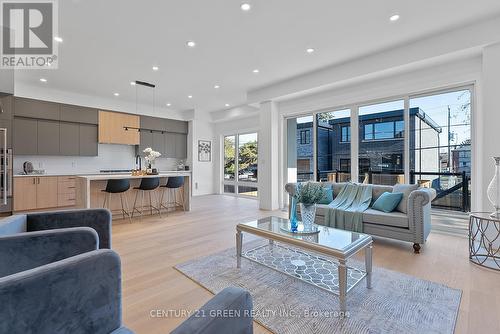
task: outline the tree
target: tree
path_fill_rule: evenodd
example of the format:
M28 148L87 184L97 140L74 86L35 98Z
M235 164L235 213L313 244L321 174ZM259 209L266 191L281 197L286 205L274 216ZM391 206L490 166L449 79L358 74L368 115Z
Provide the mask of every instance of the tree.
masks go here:
M225 137L224 140L224 174L227 175L234 175L235 171L235 145L234 136L231 140L230 137Z

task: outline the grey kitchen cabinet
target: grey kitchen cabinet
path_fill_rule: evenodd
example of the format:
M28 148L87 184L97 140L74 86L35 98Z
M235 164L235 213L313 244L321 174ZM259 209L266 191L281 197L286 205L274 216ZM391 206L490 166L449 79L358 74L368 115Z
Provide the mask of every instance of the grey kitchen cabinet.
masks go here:
M15 155L35 155L38 153L37 136L38 129L37 126L37 120L33 119L14 118L13 123L13 150Z
M188 132L188 122L184 121L174 120L169 119L165 119L163 120L164 126L164 130L168 132L178 133L187 134Z
M33 118L39 119L54 120L60 120L60 104L51 102L22 98L14 97L14 115L17 116Z
M60 128L59 147L60 145L59 155L74 156L78 156L80 151L79 138L79 125L74 123L70 123L60 122Z
M176 147L176 138L174 133L170 133L168 132L164 134L165 144L165 157L168 158L175 158L176 153L175 145Z
M58 121L44 120L37 120L37 139L38 149L37 151L38 155L60 155L60 124Z
M78 123L92 124L97 125L98 123L98 110L96 109L78 106L62 104L60 106L60 120L63 121Z
M163 155L161 156L165 156L166 155L165 144L165 136L163 133L159 132L153 132L152 135L152 146L153 150L157 151Z
M187 157L187 135L183 134L175 133L175 155L174 157L178 159L186 159Z
M12 118L13 101L13 97L11 96L6 96L1 98L0 99L0 119L5 120L11 120Z
M79 156L98 156L98 125L83 124L79 124Z
M164 127L164 119L154 117L146 116L141 116L140 119L140 127L143 129L155 130L162 131Z
M140 134L140 142L138 155L143 155L143 150L149 147L151 147L152 149L153 143L153 134L149 131L141 131Z

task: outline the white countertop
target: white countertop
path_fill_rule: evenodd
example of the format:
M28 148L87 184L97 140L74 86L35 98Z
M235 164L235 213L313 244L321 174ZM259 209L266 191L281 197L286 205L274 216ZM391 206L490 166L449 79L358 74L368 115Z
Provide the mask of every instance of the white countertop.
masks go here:
M83 178L89 181L96 180L122 179L126 178L129 179L153 178L158 177L163 178L161 177L182 176L191 176L191 171L165 171L160 173L156 175L144 175L134 176L129 173L115 174L101 174L81 175L77 175L78 178Z
M161 171L160 174L156 175L132 176L131 173L98 173L94 174L84 173L59 173L31 174L27 175L23 174L16 174L12 177L39 177L62 176L73 176L86 178L94 180L120 179L125 177L128 178L159 177L178 176L190 176L192 171Z

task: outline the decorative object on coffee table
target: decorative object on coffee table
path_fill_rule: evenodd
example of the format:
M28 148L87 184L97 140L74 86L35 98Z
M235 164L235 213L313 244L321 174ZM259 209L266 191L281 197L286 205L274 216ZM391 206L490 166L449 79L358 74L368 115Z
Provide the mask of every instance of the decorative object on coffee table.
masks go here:
M494 208L494 210L491 216L496 218L500 218L500 157L493 157L495 164L495 172L494 176L489 185L487 191L488 198L492 204Z
M469 230L469 257L470 261L481 266L500 271L500 217L492 217L490 213L484 212L470 213Z
M308 182L304 184L298 184L297 190L295 196L296 202L300 204L300 210L301 216L305 231L312 230L312 227L315 220L316 212L316 204L320 202L325 195L325 190L323 186L318 183Z

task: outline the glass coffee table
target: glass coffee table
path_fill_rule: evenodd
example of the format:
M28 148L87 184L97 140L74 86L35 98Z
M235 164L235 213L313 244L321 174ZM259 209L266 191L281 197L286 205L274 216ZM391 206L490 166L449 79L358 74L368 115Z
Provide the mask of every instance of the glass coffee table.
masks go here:
M341 313L346 311L346 297L348 292L365 278L367 287L371 289L372 267L372 237L368 235L317 225L311 231L303 232L303 225L299 223L298 232L290 232L290 221L279 217L269 217L237 225L236 231L237 268L241 268L241 257L245 258L286 274L333 293L339 296ZM242 251L243 241L243 233L251 234L268 240L269 242L249 250ZM364 270L347 265L347 260L364 249L365 259L365 266Z

